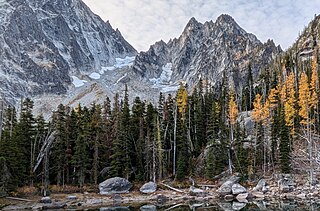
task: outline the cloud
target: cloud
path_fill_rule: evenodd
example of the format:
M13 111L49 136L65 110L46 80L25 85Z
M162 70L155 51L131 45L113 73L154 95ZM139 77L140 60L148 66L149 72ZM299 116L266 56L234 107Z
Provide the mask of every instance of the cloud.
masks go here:
M132 44L138 51L148 49L150 45L161 39L165 41L179 36L190 18L194 17L199 21L203 22L216 19L221 13L226 13L232 16L238 23L245 30L254 34L263 42L270 38L285 49L289 47L294 42L298 35L319 10L320 6L320 1L288 0L284 0L280 1L276 0L236 0L232 1L228 0L154 0L156 1L147 0L83 0L90 8L104 20L109 20L112 26L119 29L128 42Z

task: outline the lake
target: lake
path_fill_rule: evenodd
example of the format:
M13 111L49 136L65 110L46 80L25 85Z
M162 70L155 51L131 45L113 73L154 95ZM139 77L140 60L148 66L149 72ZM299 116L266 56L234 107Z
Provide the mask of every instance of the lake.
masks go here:
M188 210L220 211L226 211L239 210L243 211L250 210L254 211L263 210L283 210L287 211L306 210L320 210L320 201L313 201L315 200L305 201L284 200L282 201L253 201L246 203L221 201L212 203L200 202L202 203L192 202L183 204L163 205L144 204L138 205L125 205L110 207L102 207L88 210L111 211L161 211Z

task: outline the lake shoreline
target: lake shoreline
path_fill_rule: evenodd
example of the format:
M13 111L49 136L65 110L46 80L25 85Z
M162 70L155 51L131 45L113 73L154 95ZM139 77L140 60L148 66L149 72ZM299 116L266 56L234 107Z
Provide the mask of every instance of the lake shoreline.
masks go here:
M205 196L193 196L189 194L188 189L181 189L185 193L180 193L169 190L159 190L151 194L143 194L137 191L132 191L129 193L124 194L102 195L95 193L56 194L52 194L50 197L53 203L39 203L42 197L38 196L26 197L31 202L24 202L16 200L8 199L10 201L10 205L3 207L2 210L7 210L30 209L34 210L57 209L91 209L103 207L126 206L133 206L150 205L170 207L179 206L202 206L205 204L219 204L219 206L228 206L236 203L239 206L245 206L248 204L254 204L258 205L267 204L275 204L279 201L283 201L287 200L302 203L308 202L313 203L320 203L320 199L319 195L312 194L305 197L301 197L298 192L281 193L275 195L259 193L261 195L255 195L255 193L250 191L249 192L251 196L245 201L237 201L236 198L226 200L218 194L216 190L207 190Z

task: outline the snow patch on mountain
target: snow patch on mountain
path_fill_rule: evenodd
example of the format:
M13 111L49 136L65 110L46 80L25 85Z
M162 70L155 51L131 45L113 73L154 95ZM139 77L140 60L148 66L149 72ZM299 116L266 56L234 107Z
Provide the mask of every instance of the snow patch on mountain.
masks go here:
M129 74L125 73L125 75L124 75L118 79L114 85L116 85Z
M162 67L162 71L160 76L157 78L152 78L148 80L154 84L153 87L156 88L162 85L167 84L168 84L171 78L173 72L172 69L172 63L168 63Z
M73 81L72 82L73 84L76 88L81 87L87 83L87 81L86 80L82 80L80 79L76 76L71 76L71 77Z
M89 76L91 79L97 80L100 79L101 75L98 73L96 72L91 73Z
M116 63L112 66L106 67L102 67L99 72L100 74L104 74L104 72L109 71L116 70L114 69L119 69L125 67L132 66L135 59L135 56L131 57L129 56L124 57L126 58L116 58Z
M135 59L135 56L131 57L130 56L126 56L124 59L120 58L116 58L116 64L114 65L116 68L120 68L128 66L131 66L133 63Z
M179 89L180 85L175 85L177 86L170 86L161 88L161 92L165 93L170 92L175 92Z

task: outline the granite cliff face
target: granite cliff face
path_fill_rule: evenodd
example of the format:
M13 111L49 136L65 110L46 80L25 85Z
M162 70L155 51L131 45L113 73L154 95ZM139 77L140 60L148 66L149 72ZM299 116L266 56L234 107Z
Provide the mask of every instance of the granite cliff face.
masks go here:
M191 88L201 78L210 82L213 86L218 85L222 80L224 74L227 77L230 85L240 89L246 78L247 72L250 63L254 77L257 76L260 72L275 56L281 52L281 48L276 46L270 39L265 43L261 43L254 35L246 32L228 15L220 15L216 22L210 21L203 24L198 22L193 18L189 21L180 37L169 41L168 43L161 41L152 45L148 51L140 53L137 57L132 68L134 72L138 73L141 77L148 80L151 78L159 78L163 72L163 67L167 64L171 64L171 75L167 82L175 84L179 81L185 81Z
M11 99L28 96L34 96L42 94L63 94L67 92L72 81L70 77L72 75L99 70L104 66L108 66L112 65L116 62L116 58L122 58L136 55L136 50L124 39L119 31L113 29L109 23L101 20L101 18L91 12L89 8L80 0L0 0L0 92L4 98Z

